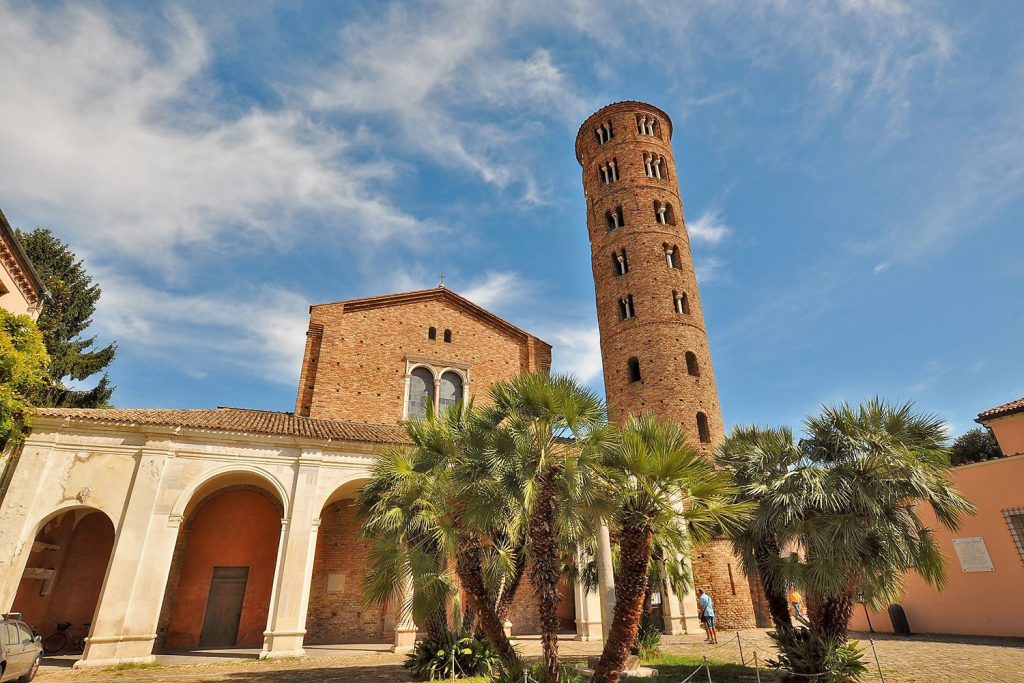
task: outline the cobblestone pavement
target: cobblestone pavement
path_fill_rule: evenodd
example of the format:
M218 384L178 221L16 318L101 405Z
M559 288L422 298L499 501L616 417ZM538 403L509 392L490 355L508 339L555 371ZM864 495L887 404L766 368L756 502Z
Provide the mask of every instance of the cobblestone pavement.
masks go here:
M261 683L320 683L330 681L349 683L377 683L412 680L401 667L402 655L376 653L266 662L252 660L217 661L201 664L118 670L73 670L63 667L44 667L36 680L41 682L62 681L93 683L100 681L141 681L152 683L207 681ZM1024 639L1004 639L948 636L916 636L908 638L874 635L875 644L887 683L977 682L994 683L1024 683ZM716 647L705 644L700 636L673 636L664 638L663 647L667 654L708 655L712 659L740 662L740 649L735 632L720 633L720 644ZM772 651L764 630L740 631L744 660L749 663L757 651L759 661ZM580 658L599 653L601 643L584 643L564 639L559 646L564 659ZM864 681L878 681L878 676L866 634L855 634L866 651L871 667ZM527 657L537 657L541 651L537 639L519 640L519 646Z

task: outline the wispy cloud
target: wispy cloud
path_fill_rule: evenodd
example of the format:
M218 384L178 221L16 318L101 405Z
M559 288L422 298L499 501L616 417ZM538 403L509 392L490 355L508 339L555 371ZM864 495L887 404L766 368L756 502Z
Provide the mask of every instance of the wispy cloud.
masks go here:
M554 346L553 357L553 371L572 374L584 383L593 383L601 377L603 368L602 363L599 332L596 326L577 325L558 327L542 332L541 336Z
M520 301L529 293L531 286L519 273L511 271L488 271L481 278L471 281L465 289L458 291L462 296L485 308L493 308L507 303L511 301Z
M73 6L39 10L0 5L0 78L5 94L0 100L0 149L4 149L0 177L6 200L17 204L23 213L45 217L82 241L173 272L182 265L182 250L260 240L286 244L275 229L301 214L343 213L349 220L332 223L333 229L371 241L421 234L424 228L416 218L394 207L377 188L392 179L392 165L378 160L357 160L351 155L350 141L336 129L327 129L296 109L269 111L255 107L238 115L222 113L215 84L207 76L212 50L197 22L183 12L170 12L164 33L156 38L133 33L100 9ZM354 231L365 224L375 226L373 231Z
M720 208L704 211L697 219L686 223L688 233L693 241L715 245L720 243L733 230L725 223Z

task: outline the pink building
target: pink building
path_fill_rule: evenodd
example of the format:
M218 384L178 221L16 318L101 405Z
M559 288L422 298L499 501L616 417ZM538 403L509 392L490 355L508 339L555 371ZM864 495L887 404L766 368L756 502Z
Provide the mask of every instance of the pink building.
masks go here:
M947 559L947 585L941 592L934 590L914 574L908 575L901 604L905 610L911 629L915 632L995 636L1024 636L1024 403L1022 399L982 412L976 420L992 429L1006 457L957 467L952 474L953 484L978 507L978 514L965 519L957 532L948 532L926 508L922 515L925 524L937 530L936 536ZM871 612L871 624L876 631L891 632L892 626L887 613ZM868 631L868 625L864 610L858 608L851 622L851 630Z

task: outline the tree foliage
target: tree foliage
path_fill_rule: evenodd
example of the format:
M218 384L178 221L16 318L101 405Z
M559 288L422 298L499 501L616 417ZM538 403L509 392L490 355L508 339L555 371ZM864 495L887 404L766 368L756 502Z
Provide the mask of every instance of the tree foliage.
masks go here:
M46 370L48 359L42 336L34 322L26 315L15 315L0 308L0 446L5 447L12 440L16 442L22 438L32 397L47 384Z
M1003 454L991 430L987 427L978 427L967 432L957 438L950 451L950 460L952 465L959 465L1000 458Z
M37 228L29 232L18 231L18 237L50 294L37 323L50 358L48 373L50 379L44 387L34 390L33 402L40 406L81 407L90 408L107 406L114 389L105 372L92 389L74 389L68 386L69 381L80 382L103 371L113 361L117 345L113 343L101 348L94 348L96 336L83 336L91 323L101 292L100 287L87 272L82 262L67 245L46 228Z

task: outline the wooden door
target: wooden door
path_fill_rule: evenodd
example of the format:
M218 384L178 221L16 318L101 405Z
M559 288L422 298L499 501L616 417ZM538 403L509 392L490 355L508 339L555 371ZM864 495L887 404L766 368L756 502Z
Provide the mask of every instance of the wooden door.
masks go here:
M219 647L232 646L236 643L249 569L248 567L214 567L200 640L200 647Z

